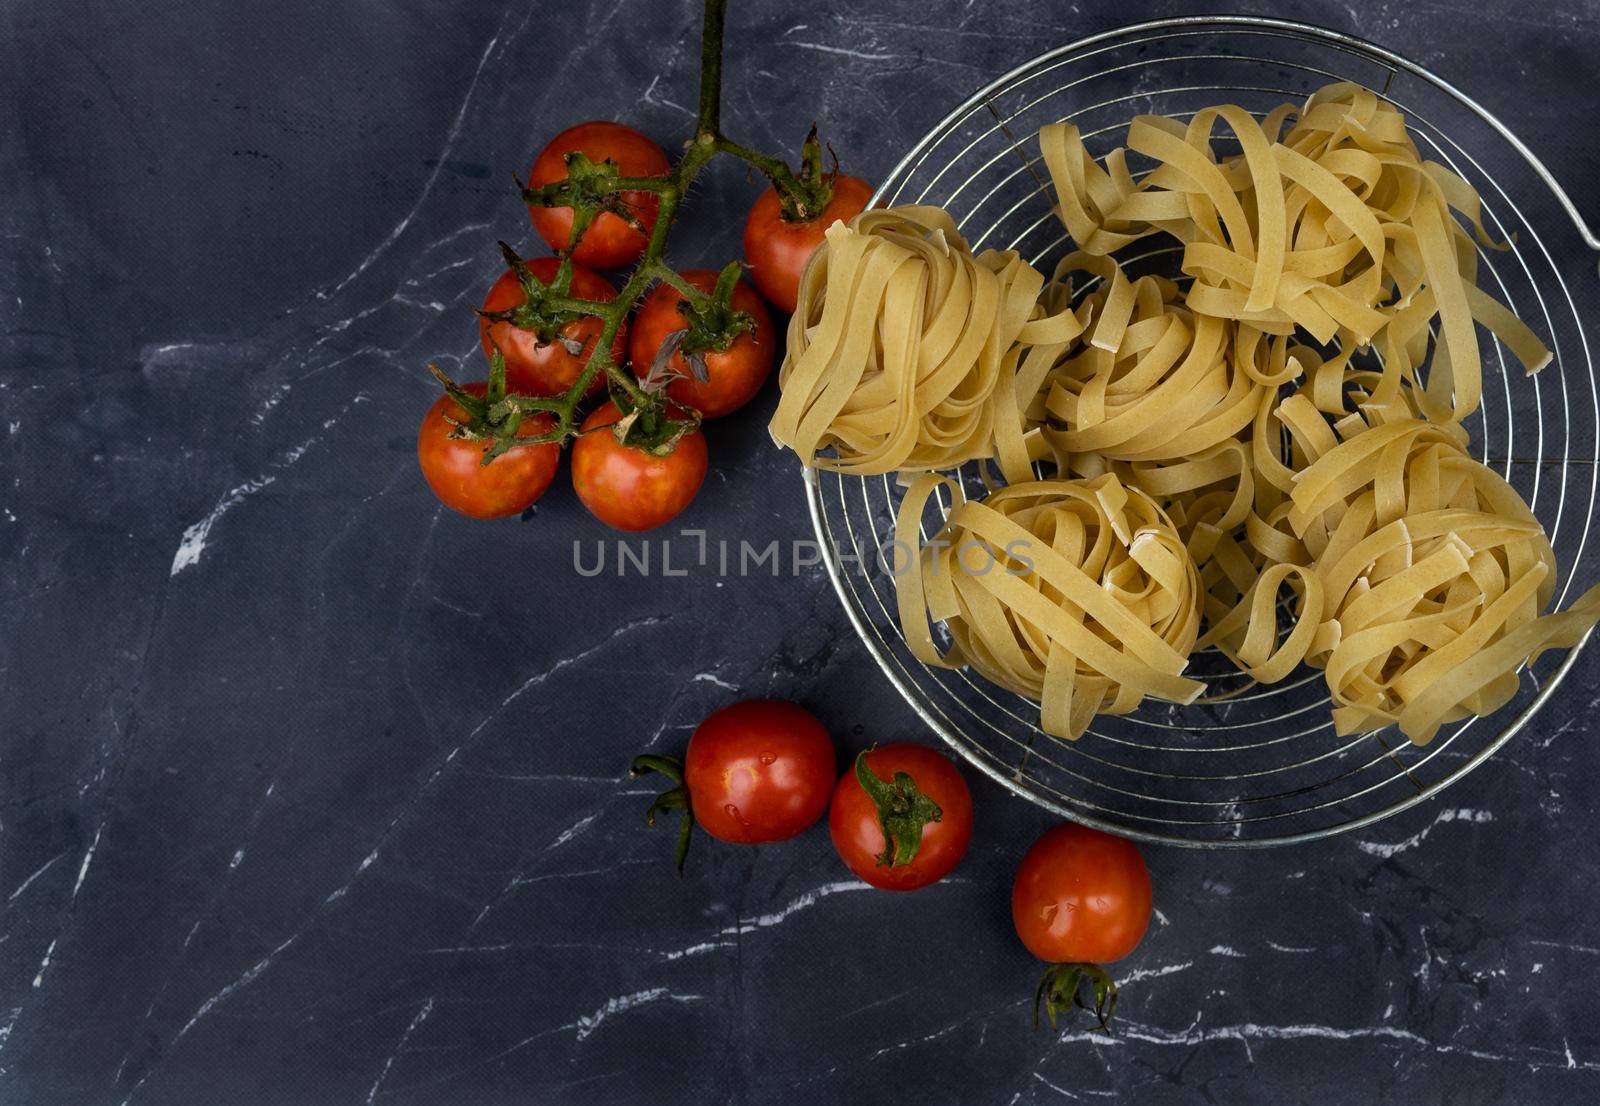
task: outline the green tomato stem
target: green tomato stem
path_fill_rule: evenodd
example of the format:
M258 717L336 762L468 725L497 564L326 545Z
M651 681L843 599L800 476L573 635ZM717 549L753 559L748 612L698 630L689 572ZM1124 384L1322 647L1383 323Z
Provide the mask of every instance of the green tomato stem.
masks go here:
M942 809L918 788L912 776L904 772L895 772L891 781L884 781L874 773L867 762L869 750L857 755L854 770L857 781L877 808L879 825L885 839L885 850L876 859L879 866L895 867L910 864L918 854L924 829L928 823L942 821Z
M1052 1031L1057 1028L1059 1014L1070 1012L1074 1007L1090 1011L1096 1017L1099 1031L1110 1035L1109 1025L1113 1017L1117 1001L1117 987L1109 973L1099 965L1087 963L1064 963L1048 965L1036 989L1034 1003L1034 1028L1038 1029L1041 1006L1047 1015ZM1084 999L1081 988L1085 982L1089 985L1092 1003Z
M709 296L690 285L663 261L667 238L684 196L700 170L719 152L743 160L764 174L779 192L786 218L811 218L819 214L831 196L832 177L820 173L820 150L812 133L803 151L801 172L797 175L783 161L742 145L721 133L720 116L723 45L727 0L706 0L702 28L700 90L694 137L669 173L659 177L626 177L615 175L615 166L576 156L569 158L570 177L535 188L519 187L525 202L538 206L573 206L573 224L557 279L540 293L541 308L551 313L598 317L604 326L580 374L564 394L544 398L513 397L504 422L475 427L476 435L495 439L495 452L545 440L564 441L574 435L578 410L597 375L603 373L619 406L641 413L632 424L642 431L637 441L629 430L628 444L659 451L672 445L656 430L675 427L673 441L699 422L697 414L688 420L668 419L665 395L646 393L630 371L612 356L611 349L622 324L655 280L673 285L699 314L718 315L717 305L726 304L740 273L736 262L719 274L718 291ZM609 210L637 224L621 199L622 192L652 192L660 198L656 219L641 258L614 300L605 303L570 296L572 256L600 210ZM511 421L520 421L521 412L538 410L556 416L556 429L536 437L515 438ZM739 313L726 312L733 327L748 329ZM513 264L520 282L528 274Z

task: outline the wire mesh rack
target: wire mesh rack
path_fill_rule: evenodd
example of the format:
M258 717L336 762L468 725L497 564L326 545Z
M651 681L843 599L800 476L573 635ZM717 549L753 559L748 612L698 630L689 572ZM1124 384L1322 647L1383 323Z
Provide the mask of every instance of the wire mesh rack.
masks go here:
M1526 378L1503 347L1485 348L1484 405L1468 424L1476 453L1521 491L1551 536L1562 574L1558 606L1599 580L1600 558L1587 556L1600 480L1600 397L1582 304L1595 295L1592 253L1600 243L1546 167L1503 125L1469 97L1424 68L1358 38L1309 25L1252 17L1205 17L1144 23L1084 39L1044 54L980 90L933 128L896 166L876 196L887 204L930 203L949 209L974 248L1013 248L1045 272L1071 246L1058 222L1036 138L1042 124L1070 119L1097 157L1117 145L1134 115L1161 114L1184 118L1213 103L1234 102L1259 114L1332 81L1351 80L1380 92L1406 114L1423 155L1450 167L1480 190L1490 231L1515 243L1511 252L1482 255L1479 280L1549 341L1555 360L1538 376ZM1554 692L1578 654L1549 654L1525 674L1519 696L1493 716L1446 726L1429 746L1415 747L1393 730L1336 736L1322 674L1304 668L1276 686L1252 688L1220 655L1197 655L1188 673L1209 680L1212 702L1183 706L1148 701L1130 716L1101 716L1078 742L1062 742L1037 729L1038 705L990 684L969 670L931 670L910 655L894 613L893 515L901 493L893 477L870 479L806 470L807 499L830 575L852 623L884 672L930 727L972 764L1015 793L1066 817L1143 840L1201 847L1251 847L1310 840L1366 826L1432 796L1486 760L1519 731ZM984 490L976 469L958 474L972 495ZM1140 264L1161 264L1159 245Z

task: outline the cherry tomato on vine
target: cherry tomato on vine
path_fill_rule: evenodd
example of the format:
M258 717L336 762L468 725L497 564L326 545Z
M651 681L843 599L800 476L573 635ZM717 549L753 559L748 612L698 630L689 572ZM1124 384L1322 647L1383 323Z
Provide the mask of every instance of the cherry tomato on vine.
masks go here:
M553 341L542 343L536 330L519 327L511 322L479 318L480 340L486 357L490 357L497 344L505 359L508 387L532 395L544 396L564 394L580 375L605 324L602 319L588 315L562 325ZM602 302L613 301L618 293L608 280L590 269L574 264L569 293L572 297ZM514 272L508 269L491 288L482 305L483 312L500 312L521 306L527 298ZM548 285L556 280L561 263L555 258L539 258L525 262L527 269L540 281ZM627 323L621 324L612 347L613 357L620 365L625 355ZM585 394L594 395L604 384L604 373L597 373ZM567 344L581 348L574 354Z
M559 462L560 447L552 442L513 449L494 459L487 467L481 463L487 443L448 437L455 428L447 418L465 423L469 416L450 395L442 395L427 411L418 430L417 448L419 464L429 486L444 505L474 518L487 519L520 513L540 498L552 481ZM525 415L517 430L519 438L550 431L554 424L546 414ZM462 385L464 391L483 396L488 385L479 382Z
M691 827L698 823L713 837L732 843L759 844L792 838L816 822L827 807L837 772L834 744L825 727L811 713L793 703L779 700L746 700L718 710L703 721L692 735L683 761L652 755L639 756L633 763L633 774L659 770L678 786L659 796L647 813L652 825L657 811L675 809L685 812L679 829L677 867L681 875Z
M708 470L708 456L703 434L697 429L680 437L663 456L618 442L610 428L621 416L616 404L608 400L586 418L572 450L572 478L575 490L587 509L603 522L623 531L643 531L662 525L678 515L692 501Z
M707 380L697 380L682 350L673 353L666 365L675 377L666 387L667 395L678 404L698 410L707 419L730 414L756 395L772 370L776 353L776 333L769 311L755 290L742 283L735 285L727 306L733 311L747 313L754 327L736 334L726 349L709 348L702 353ZM687 301L678 289L663 281L644 298L634 321L629 355L635 375L642 380L648 376L663 341L673 332L687 329L691 324L679 307ZM693 287L710 295L720 275L713 270L693 269L679 274Z
M671 168L664 151L652 140L635 129L611 121L589 121L562 131L541 150L530 171L527 186L533 189L568 177L567 155L579 152L597 166L608 159L615 164L617 175L625 177L664 176ZM620 214L601 210L587 229L572 256L576 262L596 268L616 268L632 263L642 254L658 214L659 196L654 192L632 191L620 193L621 201L644 229L630 225ZM572 229L573 208L529 206L530 216L537 231L553 250L566 250Z
M1074 1004L1090 1009L1078 996L1079 984L1090 982L1095 1000L1092 1008L1104 1027L1115 1007L1116 986L1099 965L1118 960L1133 951L1146 932L1152 909L1151 882L1143 857L1132 842L1077 824L1064 824L1047 831L1027 852L1018 870L1012 893L1013 921L1019 937L1032 954L1051 963L1036 993L1036 1021L1039 1001L1043 1001L1053 1027L1058 1013Z
M894 744L862 753L835 788L829 812L830 831L835 848L850 870L865 882L888 890L909 891L937 882L952 871L964 855L971 837L972 807L969 789L956 766L946 757L924 745Z
M856 177L839 174L832 178L833 195L819 215L810 220L792 221L785 218L776 188L768 188L757 200L750 211L744 229L744 254L753 281L764 296L779 310L789 313L795 311L801 276L810 257L823 240L827 229L836 221L848 221L865 209L874 191L871 185Z

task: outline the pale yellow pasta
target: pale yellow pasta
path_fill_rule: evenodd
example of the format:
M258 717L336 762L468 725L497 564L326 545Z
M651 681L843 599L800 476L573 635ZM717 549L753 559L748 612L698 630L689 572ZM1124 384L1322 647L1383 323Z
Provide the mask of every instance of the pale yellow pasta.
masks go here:
M1028 450L1014 384L1029 348L1048 346L1035 366L1046 366L1081 327L1070 310L1045 318L1037 308L1043 277L1013 252L989 251L973 256L947 213L933 206L867 210L847 224L835 223L806 268L788 333L788 349L780 373L781 400L768 429L776 441L795 450L806 465L863 475L948 469L974 459L1007 456L1013 468Z
M1319 90L1302 109L1280 108L1261 123L1232 105L1200 111L1186 124L1153 116L1129 127L1128 148L1157 164L1136 183L1120 150L1096 166L1070 124L1044 128L1040 145L1059 194L1059 211L1082 254L1103 255L1152 234L1166 233L1184 243L1182 269L1194 280L1181 294L1164 295L1166 313L1192 322L1192 351L1219 348L1225 365L1174 389L1163 371L1140 376L1137 357L1158 361L1143 347L1114 374L1090 310L1085 338L1052 373L1054 405L1035 412L1064 472L1113 472L1166 507L1199 571L1207 629L1199 644L1218 647L1259 683L1280 680L1302 661L1325 669L1340 733L1394 722L1415 741L1429 741L1443 723L1498 709L1517 691L1517 668L1545 648L1572 645L1600 618L1600 588L1559 614L1541 615L1552 591L1556 564L1543 530L1509 484L1468 455L1461 420L1480 405L1481 373L1475 323L1488 327L1531 372L1549 362L1549 351L1529 328L1476 285L1477 242L1492 248L1476 193L1460 177L1420 157L1398 111L1369 91L1347 83ZM1234 395L1251 413L1209 423L1232 428L1220 441L1184 438L1184 429L1221 397ZM1096 303L1119 342L1131 331L1115 292L1139 284L1105 271ZM1218 160L1211 133L1220 120L1233 132L1241 154ZM1352 355L1371 346L1382 355L1381 371L1352 368ZM1284 588L1291 593L1292 624L1282 632L1277 609ZM1331 358L1293 341L1301 333L1341 351ZM1108 412L1125 417L1132 434L1107 433ZM1198 337L1207 319L1225 336L1210 343ZM1143 453L1154 426L1169 446ZM1304 375L1295 393L1280 399L1280 386ZM1253 392L1222 384L1257 380Z
M1559 614L1541 616L1553 589L1556 566L1547 538L1524 501L1502 478L1466 453L1467 436L1457 423L1431 423L1417 416L1417 397L1407 388L1388 406L1371 400L1379 373L1349 371L1304 349L1309 379L1296 393L1262 411L1254 428L1252 450L1257 459L1256 505L1242 543L1227 538L1201 570L1209 627L1199 645L1216 645L1264 683L1301 661L1325 670L1339 733L1396 723L1415 742L1430 741L1442 724L1499 709L1518 689L1517 668L1546 648L1573 645L1600 617L1600 587ZM1279 642L1276 598L1285 582L1293 589L1296 622ZM1484 667L1485 654L1502 659L1498 669Z
M1322 601L1318 627L1305 659L1326 671L1337 731L1347 733L1395 722L1412 741L1426 743L1444 723L1494 711L1509 701L1519 687L1518 668L1550 647L1572 647L1600 618L1600 586L1560 613L1542 614L1554 590L1557 564L1544 530L1518 494L1499 475L1466 454L1455 427L1395 418L1340 441L1297 474L1288 519L1307 540Z
M1097 713L1123 714L1133 710L1146 696L1189 703L1205 686L1182 675L1199 630L1198 575L1172 523L1150 497L1108 473L1092 480L1029 481L1010 485L979 500L962 501L959 486L946 477L926 474L908 488L897 514L897 545L908 555L896 580L899 614L911 651L926 664L944 667L970 665L995 684L1041 702L1041 728L1069 740L1080 736ZM941 487L951 493L953 506L941 530L923 546L916 542L926 502ZM945 624L952 642L948 652L938 650L928 620Z
M1470 456L1463 424L1483 394L1476 326L1489 328L1532 373L1551 359L1540 337L1476 284L1479 247L1494 248L1477 194L1462 178L1421 156L1400 112L1368 89L1338 83L1258 119L1233 104L1204 109L1184 121L1145 115L1129 125L1126 147L1096 162L1070 123L1043 127L1039 143L1074 250L1047 280L1012 252L971 253L946 212L925 206L871 211L830 229L803 276L771 432L809 465L858 474L913 473L895 520L904 560L897 578L898 613L910 650L929 666L969 666L998 685L1038 701L1045 732L1075 740L1098 713L1126 714L1148 696L1187 704L1206 689L1183 674L1192 649L1215 646L1256 683L1278 682L1303 663L1323 670L1340 734L1393 723L1419 743L1450 722L1499 709L1517 693L1520 667L1548 648L1573 646L1600 618L1600 586L1560 613L1546 614L1557 572L1545 531L1511 485ZM1153 235L1177 240L1185 282L1125 271L1114 254ZM970 502L941 470L982 459L989 495ZM930 497L943 489L952 509L932 540L916 542ZM1239 151L1219 158L1213 144L1220 124ZM1038 462L1054 463L1057 479L1035 479ZM941 651L932 626L943 623L951 645Z
M1183 300L1194 314L1236 320L1276 335L1303 331L1320 343L1338 342L1346 350L1378 343L1384 356L1385 394L1391 393L1429 361L1429 324L1437 320L1439 335L1420 400L1425 415L1436 421L1460 421L1478 408L1481 395L1481 366L1475 323L1494 331L1531 373L1551 357L1542 342L1504 306L1476 287L1477 253L1473 238L1451 213L1458 210L1471 224L1478 243L1500 249L1484 228L1477 193L1444 166L1422 159L1396 108L1354 84L1334 84L1314 93L1282 136L1293 111L1275 111L1264 126L1240 108L1227 104L1199 112L1186 125L1160 117L1139 117L1129 127L1127 148L1156 162L1153 170L1135 183L1119 150L1101 168L1090 158L1075 126L1057 123L1041 130L1041 149L1059 195L1059 212L1081 251L1100 255L1152 234L1165 232L1184 243L1182 269L1194 279ZM1212 147L1212 133L1219 120L1231 131L1242 153L1219 161Z
M1066 257L1056 271L1054 282L1070 284L1074 274L1087 274L1100 282L1079 304L1079 316L1090 321L1081 337L1044 377L1044 390L1030 409L1064 472L1074 454L1091 454L1109 460L1152 462L1193 459L1234 438L1252 422L1265 393L1295 375L1296 369L1277 357L1258 329L1189 311L1176 283L1150 274L1130 281L1114 260L1079 252Z

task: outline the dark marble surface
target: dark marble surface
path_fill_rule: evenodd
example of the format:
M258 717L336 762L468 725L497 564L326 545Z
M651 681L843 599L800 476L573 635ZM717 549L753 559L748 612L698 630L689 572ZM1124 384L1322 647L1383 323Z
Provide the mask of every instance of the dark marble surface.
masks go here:
M618 776L638 748L674 749L703 714L739 695L791 696L814 707L848 748L919 734L914 717L869 665L820 571L785 580L577 578L571 542L599 535L562 479L528 520L476 525L438 509L414 471L413 427L434 392L424 360L477 364L470 308L497 270L495 237L532 238L508 180L552 131L586 117L625 118L669 143L685 132L694 88L698 5L690 0L495 5L188 5L95 0L73 6L7 5L0 42L0 415L0 1099L9 1104L318 1103L1348 1102L1571 1103L1600 1101L1600 925L1594 914L1600 753L1586 739L1597 656L1510 748L1442 797L1358 835L1265 854L1148 849L1161 917L1123 973L1122 1031L1111 1040L1027 1030L1034 964L1013 938L1006 902L1014 862L1050 817L973 776L979 830L957 877L914 897L882 897L847 879L821 830L761 851L697 846L688 880L671 878L667 835L639 825L646 790ZM1045 47L1177 4L734 2L726 124L757 146L782 148L818 117L850 167L871 177L969 90ZM1599 216L1592 138L1600 17L1594 3L1300 3L1251 6L1361 32L1465 83L1513 124ZM754 413L711 429L714 472L684 524L760 542L807 532L799 482ZM726 164L703 177L672 253L684 265L730 258L752 185Z

